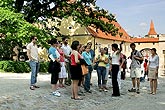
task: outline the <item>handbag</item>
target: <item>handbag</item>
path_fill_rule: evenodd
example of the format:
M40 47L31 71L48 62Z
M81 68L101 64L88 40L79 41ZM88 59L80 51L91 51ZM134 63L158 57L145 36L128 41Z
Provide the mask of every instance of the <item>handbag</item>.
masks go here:
M94 70L98 70L97 69L99 62L96 62L93 67Z
M52 62L54 61L50 61L48 68L48 72L51 73L55 73L53 72L58 73L61 71L61 64L58 62L56 61Z
M82 73L82 75L84 75L88 74L88 67L84 65L81 65Z

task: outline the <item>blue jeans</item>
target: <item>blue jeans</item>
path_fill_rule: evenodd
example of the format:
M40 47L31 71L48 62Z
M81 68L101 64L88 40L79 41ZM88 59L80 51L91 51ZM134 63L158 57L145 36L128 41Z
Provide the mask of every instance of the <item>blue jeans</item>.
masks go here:
M98 66L97 70L98 80L98 86L100 87L104 86L102 87L106 86L105 80L106 72L106 67L104 67Z
M39 71L40 63L34 61L30 61L29 63L31 68L31 85L34 85L37 81L37 74Z
M93 70L92 66L88 66L88 74L85 75L85 80L84 89L87 91L91 90L90 89L90 82L92 70Z

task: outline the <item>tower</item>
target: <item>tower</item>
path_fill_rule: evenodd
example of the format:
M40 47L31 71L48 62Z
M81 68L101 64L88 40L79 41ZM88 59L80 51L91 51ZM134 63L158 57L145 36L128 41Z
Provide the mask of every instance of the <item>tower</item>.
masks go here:
M155 30L153 21L151 19L150 28L148 33L148 37L154 38L157 37L157 34Z

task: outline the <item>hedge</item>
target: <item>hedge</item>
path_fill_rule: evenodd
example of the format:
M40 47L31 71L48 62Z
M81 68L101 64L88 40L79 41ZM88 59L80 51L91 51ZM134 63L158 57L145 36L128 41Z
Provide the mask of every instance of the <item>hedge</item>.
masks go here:
M20 73L26 73L30 72L30 67L28 62L24 62L14 61L0 61L0 70L5 72ZM38 70L42 73L47 73L48 67L48 62L44 62L40 63L40 70Z

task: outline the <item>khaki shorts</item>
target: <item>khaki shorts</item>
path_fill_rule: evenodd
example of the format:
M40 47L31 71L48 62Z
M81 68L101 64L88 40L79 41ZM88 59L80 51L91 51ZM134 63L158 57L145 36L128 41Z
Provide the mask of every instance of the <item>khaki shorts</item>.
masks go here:
M148 77L150 79L158 79L158 74L154 73L156 72L156 68L149 68Z
M140 78L141 76L141 68L131 68L130 75L131 78Z

